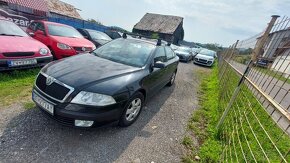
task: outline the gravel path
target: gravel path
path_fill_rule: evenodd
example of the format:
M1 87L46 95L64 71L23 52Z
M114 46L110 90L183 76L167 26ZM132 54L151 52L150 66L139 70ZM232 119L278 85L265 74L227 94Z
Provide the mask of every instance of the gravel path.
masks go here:
M178 72L176 82L172 87L166 87L160 91L160 93L152 98L147 104L136 123L127 128L109 127L86 130L66 127L62 126L51 120L43 116L38 109L26 110L18 106L14 106L6 109L0 109L0 162L96 162L100 163L105 162L118 162L122 163L131 162L152 162L156 163L167 162L179 162L184 150L180 143L186 131L186 125L192 111L197 108L197 90L199 83L198 70L203 68L190 64L180 63Z

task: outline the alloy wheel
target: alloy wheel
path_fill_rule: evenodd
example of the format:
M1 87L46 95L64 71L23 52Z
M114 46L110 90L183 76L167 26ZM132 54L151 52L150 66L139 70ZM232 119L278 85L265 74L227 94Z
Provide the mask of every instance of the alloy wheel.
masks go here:
M126 120L129 121L133 121L138 115L141 109L142 103L141 99L139 98L137 98L133 100L132 101L128 108L127 107L126 116Z

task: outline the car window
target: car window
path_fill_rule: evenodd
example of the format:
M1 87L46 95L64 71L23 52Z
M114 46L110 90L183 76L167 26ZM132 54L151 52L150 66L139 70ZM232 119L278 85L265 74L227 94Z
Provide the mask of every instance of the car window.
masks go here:
M36 24L36 22L32 22L29 26L28 28L34 31L36 31L37 22Z
M100 40L107 40L111 41L112 39L106 34L101 32L90 30L88 30L88 32L93 39Z
M49 35L56 36L65 37L80 38L84 38L77 30L72 27L59 25L49 24L48 25L48 31Z
M154 63L155 61L155 63L159 61L162 62L166 62L167 60L167 58L165 52L164 47L158 47L155 52Z
M36 30L45 31L45 29L43 23L37 23L36 28Z
M143 42L126 40L122 39L118 39L113 41L112 41L102 46L94 51L93 52L96 56L110 60L116 62L136 67L143 67L146 63L153 50L155 46L151 44Z
M171 48L167 46L168 47L165 47L166 54L167 58L167 60L171 59L175 57L175 54Z
M0 20L0 35L3 36L8 36L12 35L13 36L20 36L25 37L23 36L28 36L26 32L25 32L18 26L14 23L9 21L4 20Z

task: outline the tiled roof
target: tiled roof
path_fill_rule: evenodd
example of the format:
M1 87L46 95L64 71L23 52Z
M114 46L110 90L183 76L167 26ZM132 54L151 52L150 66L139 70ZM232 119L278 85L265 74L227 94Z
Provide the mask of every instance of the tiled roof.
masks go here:
M63 2L59 0L46 0L49 12L50 12L66 16L75 18L80 19L82 19L80 15L77 11L75 7L74 6L67 3Z
M158 33L173 34L180 24L183 23L183 19L182 17L166 15L154 14L150 13L146 13L142 19L134 26L134 29L141 30L156 32Z

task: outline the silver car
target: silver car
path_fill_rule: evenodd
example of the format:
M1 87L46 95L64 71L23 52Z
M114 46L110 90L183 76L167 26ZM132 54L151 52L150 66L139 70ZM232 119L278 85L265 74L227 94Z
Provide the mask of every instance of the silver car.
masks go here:
M192 60L193 60L193 54L191 48L187 47L180 47L176 49L175 52L177 56L178 56L180 61L183 61L187 63Z

